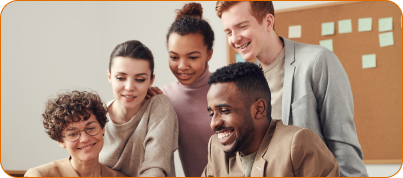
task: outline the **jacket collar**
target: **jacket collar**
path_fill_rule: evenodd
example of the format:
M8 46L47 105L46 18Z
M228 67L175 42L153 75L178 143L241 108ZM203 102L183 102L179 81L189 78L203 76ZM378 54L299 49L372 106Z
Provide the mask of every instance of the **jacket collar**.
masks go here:
M271 120L271 121L264 137L260 145L255 158L251 172L251 177L264 177L265 170L265 166L267 163L271 154L266 152L268 151L267 150L271 141L273 135L277 124L277 122L282 122L279 120ZM241 156L239 152L235 152L237 153L230 154L226 154L226 157L228 157L228 163L227 170L226 170L230 177L239 177L239 175L244 175L242 162L241 160Z
M284 42L285 53L284 74L283 90L282 101L282 120L285 125L289 124L290 111L292 92L292 88L293 78L295 70L295 66L293 65L295 61L295 51L294 47L295 43L292 41L282 37L280 37Z
M272 138L276 125L276 123L280 120L271 120L271 121L264 137L259 147L251 172L251 177L264 177L265 167L269 159L267 159L271 156L270 153L267 153L267 150ZM240 156L238 152L237 157Z

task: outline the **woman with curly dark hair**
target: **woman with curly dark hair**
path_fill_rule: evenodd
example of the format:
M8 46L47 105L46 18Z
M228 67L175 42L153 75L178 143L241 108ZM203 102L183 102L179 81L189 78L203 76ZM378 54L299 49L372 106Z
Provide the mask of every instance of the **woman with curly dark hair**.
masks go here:
M30 169L25 173L25 177L101 177L125 177L125 175L117 171L111 169L99 162L99 154L104 144L103 134L105 133L105 125L108 121L105 115L107 111L105 106L98 95L94 92L80 91L73 91L58 94L56 98L50 99L46 102L46 108L42 115L44 128L49 137L57 141L61 148L66 148L70 154L69 158L62 159Z

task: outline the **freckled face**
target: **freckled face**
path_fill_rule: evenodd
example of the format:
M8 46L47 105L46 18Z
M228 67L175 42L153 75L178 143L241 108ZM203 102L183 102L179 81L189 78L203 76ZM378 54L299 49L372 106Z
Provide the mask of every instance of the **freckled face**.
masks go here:
M228 40L228 44L237 52L242 56L245 61L250 61L256 57L259 58L259 55L264 51L268 51L264 43L267 39L267 23L263 22L262 24L259 24L255 17L251 15L250 10L250 2L244 1L246 2L240 2L232 6L227 10L223 12L221 18L224 28L225 33L227 33Z
M102 149L104 142L103 135L105 132L105 128L101 129L101 130L97 135L93 136L88 135L84 130L87 129L92 129L93 123L100 123L96 119L95 115L91 114L88 120L84 121L82 116L81 121L77 122L70 123L62 132L63 136L66 131L70 129L77 128L78 130L82 130L80 138L76 142L71 142L63 138L63 142L58 142L62 148L66 148L72 157L72 159L76 159L82 161L90 161L95 159L98 160L99 153Z
M171 33L169 37L168 45L169 55L169 66L172 72L178 80L182 85L187 85L191 84L200 77L203 73L206 67L206 64L211 58L213 50L207 51L207 45L204 44L204 37L200 34L190 34L183 36L176 33Z
M233 82L229 82L225 83L218 83L211 85L210 89L207 95L208 105L208 110L212 118L210 127L215 131L220 142L223 146L223 150L227 153L232 153L236 151L241 151L248 149L248 145L253 141L254 133L254 126L249 108L245 107L244 102L238 98L236 91L236 87Z
M117 102L120 105L127 109L137 109L137 110L141 107L141 103L145 100L148 88L153 84L154 76L151 80L151 71L149 67L149 62L145 60L137 59L133 59L129 57L122 57L118 56L113 59L113 63L111 67L111 71L108 71L108 79L112 86L113 93Z

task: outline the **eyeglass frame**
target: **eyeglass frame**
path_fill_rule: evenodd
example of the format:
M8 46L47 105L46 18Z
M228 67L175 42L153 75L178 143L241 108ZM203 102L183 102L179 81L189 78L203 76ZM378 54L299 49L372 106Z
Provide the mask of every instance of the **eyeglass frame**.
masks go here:
M81 130L79 130L79 129L75 127L71 127L67 129L66 130L62 136L64 138L68 141L71 142L75 142L81 138L81 131L84 131L87 135L91 136L95 136L99 134L102 130L101 124L99 122L95 121L90 121L92 122L87 123L85 127L85 129ZM79 131L79 136L76 140L72 141L68 140L65 135L66 133L70 128L71 128L75 129ZM95 123L99 125L101 129L99 131L97 134L93 135L88 134L86 131L88 125L92 123Z

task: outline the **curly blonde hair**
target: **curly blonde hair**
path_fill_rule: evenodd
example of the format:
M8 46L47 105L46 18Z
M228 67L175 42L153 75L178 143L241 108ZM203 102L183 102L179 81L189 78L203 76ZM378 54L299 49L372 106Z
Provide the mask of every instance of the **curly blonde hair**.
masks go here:
M68 124L74 122L78 122L81 120L81 116L83 117L84 121L89 119L91 114L95 115L95 116L103 129L108 120L106 116L107 108L99 96L96 92L82 91L75 91L60 93L54 98L50 99L46 102L45 109L44 113L42 114L45 131L49 136L51 138L59 142L63 142L62 138L63 134L62 131L66 128Z

